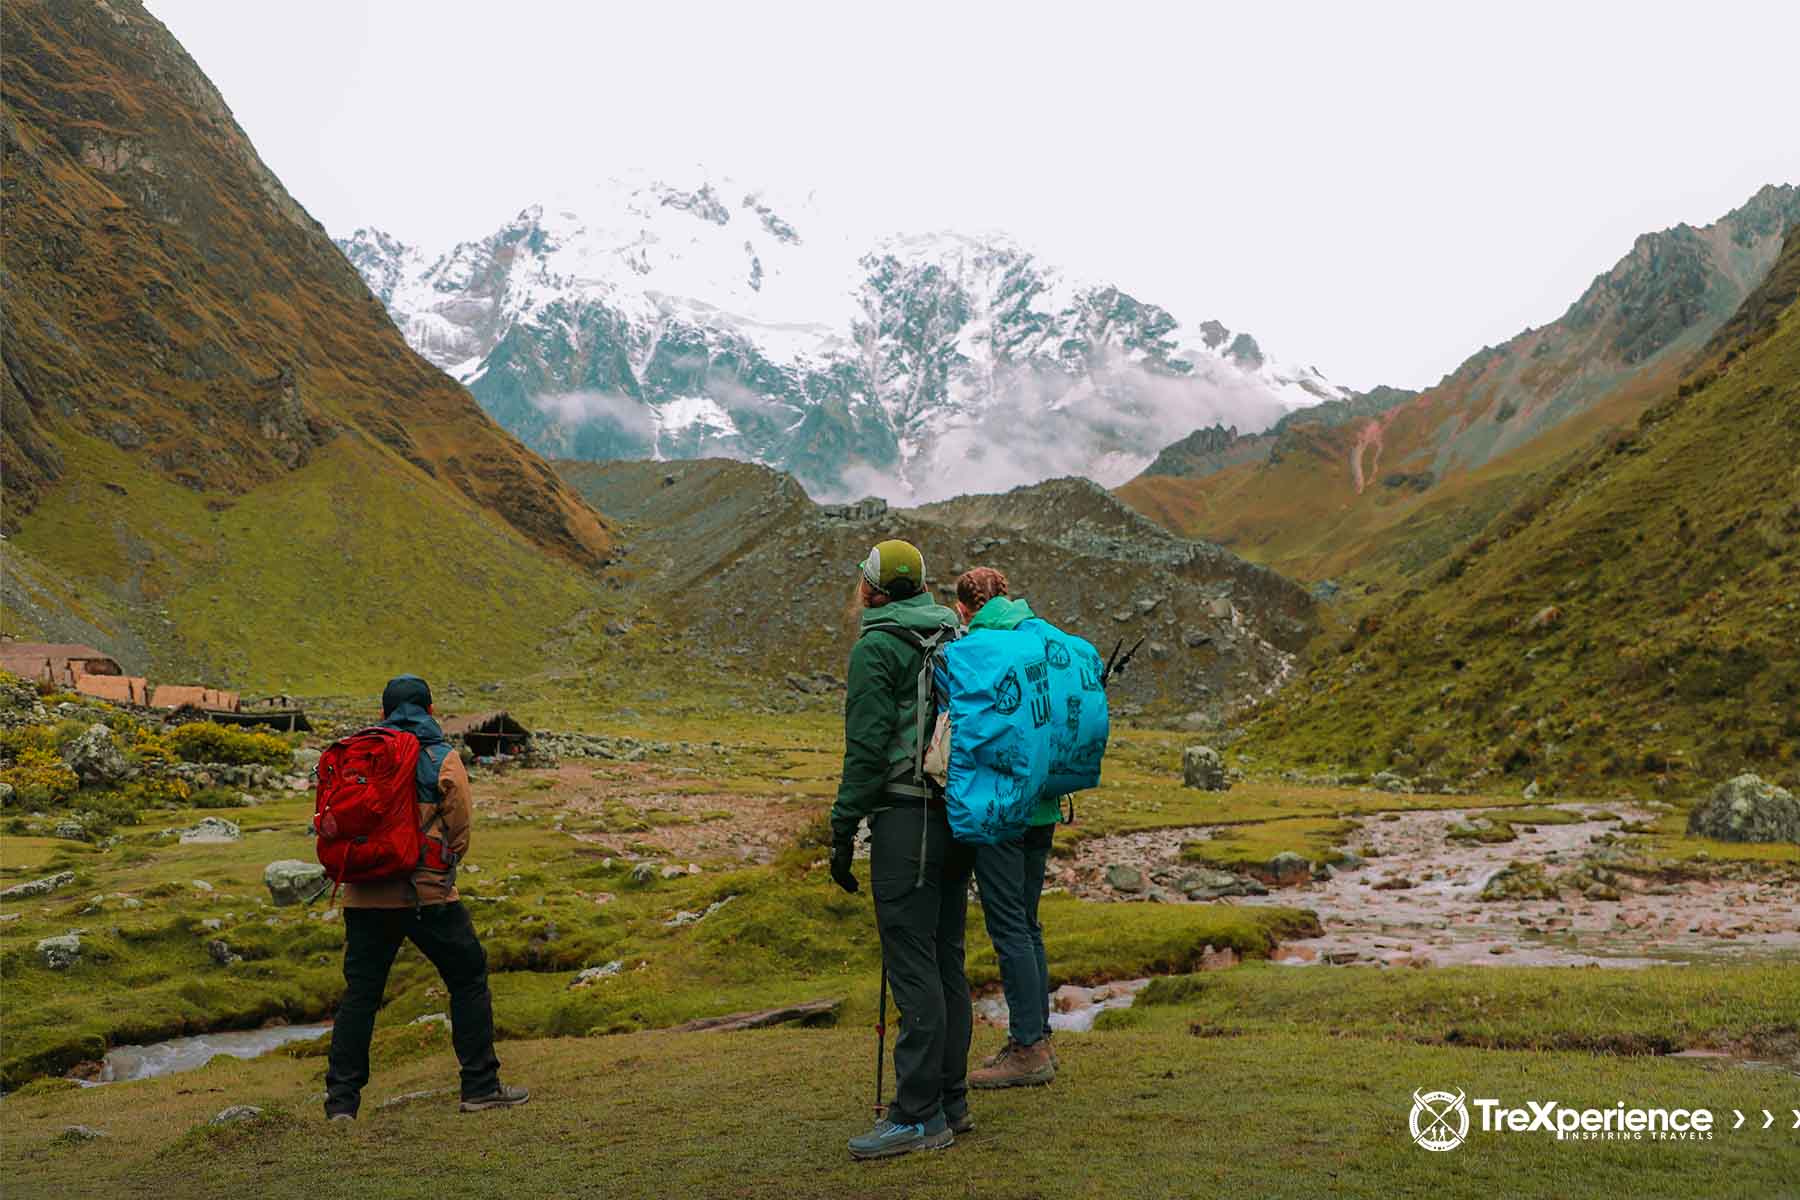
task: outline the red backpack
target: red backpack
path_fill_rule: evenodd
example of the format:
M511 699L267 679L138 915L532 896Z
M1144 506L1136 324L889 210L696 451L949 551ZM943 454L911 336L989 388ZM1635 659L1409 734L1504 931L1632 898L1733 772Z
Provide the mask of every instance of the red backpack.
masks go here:
M322 754L318 764L314 822L318 859L336 885L409 878L419 869L452 872L457 858L449 849L447 836L428 837L425 827L443 824L441 800L433 786L426 801L437 811L422 828L417 807L422 795L417 780L422 748L413 733L375 725L337 740ZM429 755L433 765L441 767L444 755Z

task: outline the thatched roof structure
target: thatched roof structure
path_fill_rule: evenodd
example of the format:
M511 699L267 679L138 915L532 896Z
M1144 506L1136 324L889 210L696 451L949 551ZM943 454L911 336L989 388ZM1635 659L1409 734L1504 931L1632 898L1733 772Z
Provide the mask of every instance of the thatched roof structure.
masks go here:
M445 734L453 738L458 737L479 757L489 757L501 754L517 755L529 746L531 732L504 710L446 719L441 724Z

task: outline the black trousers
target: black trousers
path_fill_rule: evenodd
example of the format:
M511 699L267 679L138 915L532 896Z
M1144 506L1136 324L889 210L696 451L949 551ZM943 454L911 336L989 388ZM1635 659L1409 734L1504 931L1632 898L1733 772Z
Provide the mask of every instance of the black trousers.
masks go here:
M973 850L953 839L943 812L908 802L878 813L872 820L871 876L877 922L888 980L902 1020L894 1046L895 1093L887 1114L895 1123L922 1124L942 1112L953 1118L967 1110L967 1070L972 1031L971 1001L965 970L965 929ZM921 825L925 847L924 879L920 882Z
M412 909L347 908L343 910L346 939L344 966L346 989L333 1027L326 1079L326 1113L356 1113L370 1073L369 1053L376 1015L393 961L403 941L410 939L440 973L449 993L453 1045L461 1068L461 1097L468 1100L497 1091L499 1063L494 1047L494 1025L486 957L463 903L455 901Z

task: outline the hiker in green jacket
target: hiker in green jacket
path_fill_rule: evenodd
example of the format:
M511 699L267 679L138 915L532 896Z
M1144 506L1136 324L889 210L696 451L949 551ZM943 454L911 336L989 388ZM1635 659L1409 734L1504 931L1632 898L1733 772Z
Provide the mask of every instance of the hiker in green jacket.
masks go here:
M922 724L920 680L928 649L956 635L957 614L933 602L926 588L922 554L907 541L889 540L876 545L862 565L858 597L862 608L858 637L850 657L845 714L845 755L839 790L832 811L831 877L848 893L859 889L852 866L857 827L866 819L871 827L871 882L885 971L903 1020L894 1050L895 1091L885 1119L848 1143L852 1158L863 1160L946 1146L973 1127L967 1100L967 1062L972 1030L971 1002L964 964L964 936L973 853L951 837L940 793L914 776Z
M970 1075L969 1086L977 1089L1049 1084L1055 1079L1056 1065L1050 1036L1047 962L1038 912L1054 830L1061 814L1059 797L1041 799L1022 839L975 846L975 873L986 930L995 949L1009 1015L1009 1037L1000 1050ZM1035 616L1026 601L1010 599L1007 577L993 568L974 568L957 580L957 609L971 632L985 629L1012 630Z

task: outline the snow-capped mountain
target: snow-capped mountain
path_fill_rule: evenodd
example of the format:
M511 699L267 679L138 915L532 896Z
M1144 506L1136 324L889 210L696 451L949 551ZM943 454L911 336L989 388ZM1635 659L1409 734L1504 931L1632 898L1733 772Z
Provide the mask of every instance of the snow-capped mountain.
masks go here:
M416 349L464 383L495 418L545 455L579 458L730 456L790 470L820 497L873 494L908 503L1078 473L1114 485L1143 470L1163 444L1217 421L1259 431L1296 408L1348 395L1309 368L1287 368L1264 355L1254 338L1211 319L1191 325L1112 286L1072 279L1005 237L945 233L887 238L870 247L834 231L810 199L778 198L719 179L685 191L643 177L611 182L573 205L529 207L492 235L433 256L377 230L362 229L338 243Z

